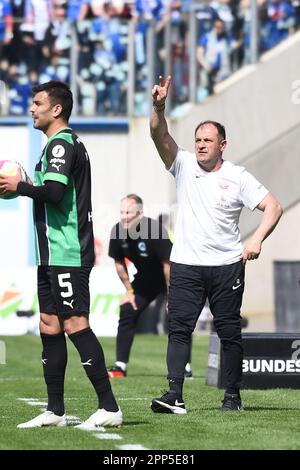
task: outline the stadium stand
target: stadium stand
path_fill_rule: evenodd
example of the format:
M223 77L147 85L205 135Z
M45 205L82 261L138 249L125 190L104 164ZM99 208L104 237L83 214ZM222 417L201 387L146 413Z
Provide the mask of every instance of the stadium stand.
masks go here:
M253 2L249 0L81 0L0 0L0 78L7 88L7 102L1 106L1 116L22 116L27 114L32 85L52 79L59 79L70 83L76 99L75 113L80 116L106 116L147 115L149 111L149 91L155 78L160 74L173 74L173 86L171 111L189 101L202 102L209 95L214 93L215 86L237 70L253 61L251 54L251 30L254 21L258 20L259 28L257 46L259 54L269 50L300 27L300 0L258 0L257 5L257 18L253 17Z

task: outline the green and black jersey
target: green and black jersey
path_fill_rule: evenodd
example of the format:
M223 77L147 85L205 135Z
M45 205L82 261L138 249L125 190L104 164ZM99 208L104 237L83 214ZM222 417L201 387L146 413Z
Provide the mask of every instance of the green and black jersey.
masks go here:
M92 218L91 193L91 172L88 154L84 146L78 137L69 127L60 131L49 139L35 168L35 185L40 186L50 180L64 184L66 188L63 198L57 205L34 200L34 216L36 239L36 256L38 265L79 267L84 266L94 266L94 244Z

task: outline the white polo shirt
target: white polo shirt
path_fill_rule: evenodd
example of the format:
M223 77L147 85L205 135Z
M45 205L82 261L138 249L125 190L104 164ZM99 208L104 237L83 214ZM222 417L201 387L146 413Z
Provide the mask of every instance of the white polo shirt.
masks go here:
M239 261L242 253L242 246L238 224L241 211L244 206L253 211L268 193L267 189L261 184L248 172L243 167L235 165L228 161L224 161L220 169L215 172L205 172L198 164L195 154L179 148L176 158L172 165L168 170L176 178L178 210L175 232L175 240L171 254L171 261L188 265L217 266L231 264Z

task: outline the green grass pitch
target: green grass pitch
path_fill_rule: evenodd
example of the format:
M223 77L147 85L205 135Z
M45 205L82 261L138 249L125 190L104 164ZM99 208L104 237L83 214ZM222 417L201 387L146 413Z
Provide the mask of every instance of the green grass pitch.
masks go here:
M193 350L193 371L195 379L185 381L184 396L188 415L154 414L150 409L150 402L153 397L159 396L167 387L165 357L167 338L153 335L136 335L134 342L127 377L112 380L113 389L124 415L124 423L121 428L95 432L89 432L76 429L71 423L65 428L17 429L17 424L30 419L40 413L43 405L32 405L20 398L30 399L42 402L46 400L45 387L42 376L40 338L33 335L15 337L1 337L6 349L6 364L0 364L1 407L0 412L0 449L30 450L34 449L51 450L55 449L110 450L129 448L142 448L154 450L251 449L300 449L300 391L287 389L265 390L242 390L242 395L245 411L240 413L222 413L219 408L224 391L205 385L208 344L208 337L194 337ZM79 355L69 340L68 342L69 358L65 386L66 410L67 414L83 420L96 410L97 404L96 396L80 364ZM114 363L115 338L103 338L101 341L105 352L107 365Z

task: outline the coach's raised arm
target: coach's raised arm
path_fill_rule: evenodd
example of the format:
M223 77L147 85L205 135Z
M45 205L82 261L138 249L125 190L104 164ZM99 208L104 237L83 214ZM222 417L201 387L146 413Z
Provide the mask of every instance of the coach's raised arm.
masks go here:
M151 135L160 156L168 169L171 166L176 157L178 147L176 143L169 133L167 124L164 113L166 100L168 95L168 91L171 83L171 76L168 76L164 84L164 80L161 75L159 78L159 84L155 85L152 90L153 106L153 110L150 122Z

